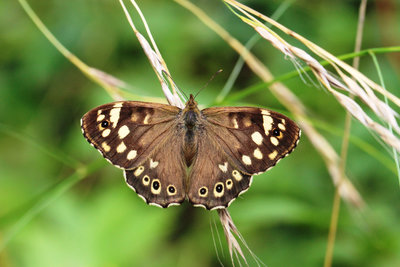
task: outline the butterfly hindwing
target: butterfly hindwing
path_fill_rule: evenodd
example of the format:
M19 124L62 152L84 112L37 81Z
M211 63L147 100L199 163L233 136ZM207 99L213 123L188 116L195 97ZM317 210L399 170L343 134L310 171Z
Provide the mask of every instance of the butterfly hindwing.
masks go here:
M226 208L241 193L246 191L249 187L251 183L252 176L243 172L241 169L234 165L232 161L217 142L205 134L198 137L198 151L191 170L188 181L188 200L195 206L200 206L209 209Z
M169 135L153 152L148 158L148 159L139 166L131 170L125 170L125 178L128 185L141 197L149 204L163 207L167 207L171 205L177 205L184 201L186 195L185 190L184 183L186 175L186 167L181 154L182 148L182 132L174 132L174 134Z
M84 115L81 121L81 126L83 134L90 144L94 146L106 159L116 166L125 169L132 169L145 160L165 136L173 123L176 115L181 109L168 105L131 101L123 101L103 105L93 109Z

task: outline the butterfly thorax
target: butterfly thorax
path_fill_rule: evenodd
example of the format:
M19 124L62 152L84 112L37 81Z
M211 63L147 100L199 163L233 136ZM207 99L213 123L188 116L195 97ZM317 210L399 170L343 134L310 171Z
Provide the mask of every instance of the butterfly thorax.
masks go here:
M185 107L182 112L183 123L183 127L185 131L184 151L186 163L187 167L191 165L197 150L196 143L197 134L201 132L202 125L201 120L201 112L198 107L197 103L194 99L193 95L190 95L190 99L187 102Z

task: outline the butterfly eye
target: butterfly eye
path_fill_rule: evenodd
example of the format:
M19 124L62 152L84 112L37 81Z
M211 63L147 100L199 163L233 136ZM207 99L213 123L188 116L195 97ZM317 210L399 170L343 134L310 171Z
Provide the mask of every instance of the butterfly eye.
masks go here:
M206 187L201 187L199 191L200 196L202 196L203 197L207 195L208 191Z
M226 186L229 191L232 187L233 185L233 183L231 179L230 179L229 178L226 182Z
M109 126L109 122L107 120L103 120L101 123L101 127L106 128Z
M150 179L148 175L145 175L142 180L143 184L146 186L148 186L150 182Z
M223 185L222 184L218 184L216 187L216 191L219 193L223 191Z
M273 135L277 137L281 135L281 131L277 129L274 129L273 131Z
M160 194L161 190L161 184L159 179L155 179L152 181L151 190L152 193L157 195Z
M173 185L169 185L167 189L168 191L168 195L175 195L176 193L176 189Z
M153 185L154 190L158 190L160 186L159 182L158 181L154 181L152 187Z
M220 182L221 183L217 183L214 188L214 195L215 197L219 197L223 196L224 192L224 184Z

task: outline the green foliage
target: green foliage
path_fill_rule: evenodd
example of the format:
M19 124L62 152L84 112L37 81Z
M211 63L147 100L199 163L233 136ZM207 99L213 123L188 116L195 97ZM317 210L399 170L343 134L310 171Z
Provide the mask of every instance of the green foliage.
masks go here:
M36 28L16 1L5 0L0 11L1 50L0 60L0 266L219 266L216 249L213 244L210 225L220 225L215 214L185 205L164 210L146 205L124 183L122 172L108 164L82 137L79 122L81 116L91 108L113 100L96 84L89 80L59 53ZM249 191L233 203L229 209L235 223L252 250L268 266L321 266L324 260L334 192L334 188L324 163L304 135L298 148L272 170L255 178ZM400 265L399 190L395 166L390 156L365 128L354 122L351 134L347 173L367 203L367 208L361 212L343 204L341 209L333 262L335 266L396 266ZM117 1L32 1L33 8L51 31L65 46L87 64L102 70L128 83L132 94L163 97L153 71L129 26ZM224 69L197 98L204 106L215 102L238 57L230 47L183 8L173 2L163 1L141 1L141 7L176 83L187 93L196 93L218 69ZM282 23L335 54L352 52L357 20L357 7L352 1L303 1L290 6L281 17ZM316 126L340 152L345 113L332 96L303 82L299 76L292 76L293 64L264 41L259 41L254 48L255 55L269 67L276 77L280 77L308 107ZM245 67L223 105L256 105L285 112L265 86ZM397 25L377 23L377 19L390 15L372 3L368 10L363 47L381 47L399 44ZM244 43L255 33L244 25L220 2L202 1L202 7L235 37ZM378 59L388 91L399 87L399 65L387 59L393 54L379 54ZM247 1L248 5L268 15L278 8L278 1ZM377 82L378 78L372 59L365 55L361 61L361 71ZM216 240L220 260L227 266L231 265L221 227L217 229L223 245L222 253ZM255 263L248 256L251 267Z

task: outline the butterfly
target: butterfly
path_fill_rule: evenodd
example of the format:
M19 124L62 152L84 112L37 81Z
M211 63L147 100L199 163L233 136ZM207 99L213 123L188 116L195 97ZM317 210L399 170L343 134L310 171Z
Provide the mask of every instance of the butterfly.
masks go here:
M171 105L133 101L120 101L99 106L86 113L81 120L81 126L84 137L112 164L119 168L123 169L126 182L146 203L164 208L173 205L178 205L186 199L194 205L208 209L219 209L228 207L238 196L248 190L252 182L252 176L263 173L275 165L295 148L299 140L301 131L294 121L281 114L267 109L252 107L213 107L200 110L192 94L183 109Z

